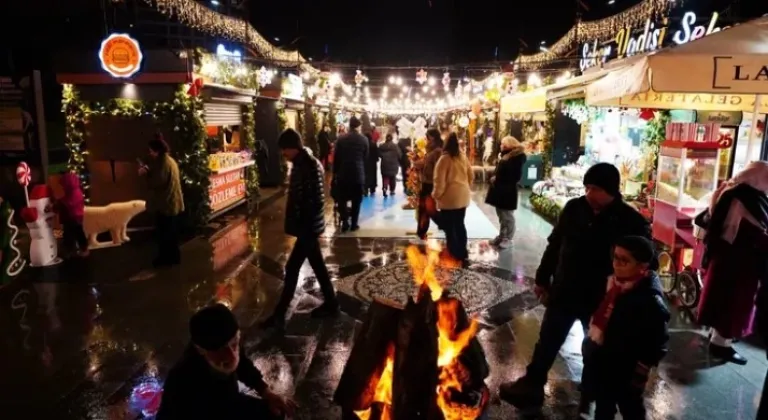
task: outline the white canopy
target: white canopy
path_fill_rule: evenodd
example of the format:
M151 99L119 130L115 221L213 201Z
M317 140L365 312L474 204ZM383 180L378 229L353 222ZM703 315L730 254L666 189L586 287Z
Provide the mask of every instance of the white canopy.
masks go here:
M589 85L586 90L586 102L591 105L604 106L614 105L636 107L753 111L756 94L768 94L768 16L745 23L676 47L618 61L610 64L615 70L605 77ZM767 103L758 107L763 113L768 109Z

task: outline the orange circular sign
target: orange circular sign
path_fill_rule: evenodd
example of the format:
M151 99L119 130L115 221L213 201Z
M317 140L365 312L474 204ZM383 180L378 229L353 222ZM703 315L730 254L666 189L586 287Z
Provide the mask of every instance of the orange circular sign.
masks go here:
M114 77L121 78L127 78L132 76L139 71L143 59L143 55L138 41L125 34L112 34L101 43L101 47L99 51L99 59L104 70Z

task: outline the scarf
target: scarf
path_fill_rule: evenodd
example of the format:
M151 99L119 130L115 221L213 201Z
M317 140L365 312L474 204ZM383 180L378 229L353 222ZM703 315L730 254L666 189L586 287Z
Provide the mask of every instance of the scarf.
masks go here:
M613 311L616 299L620 296L634 287L644 276L641 275L636 277L625 279L618 281L615 276L609 276L607 287L607 292L603 300L593 315L588 330L588 336L595 344L602 345L604 342L604 334Z

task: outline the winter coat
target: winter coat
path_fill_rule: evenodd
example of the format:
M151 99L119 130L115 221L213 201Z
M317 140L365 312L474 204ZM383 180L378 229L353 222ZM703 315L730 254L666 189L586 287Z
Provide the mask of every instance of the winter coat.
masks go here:
M386 141L379 146L379 155L381 159L380 169L382 176L391 177L396 176L400 168L401 151L397 144L392 141Z
M170 216L174 216L184 211L183 193L182 193L179 169L175 160L170 155L164 154L150 162L147 177L150 195L147 201L147 210Z
M469 161L462 152L456 158L444 153L439 159L435 168L433 181L434 185L432 196L436 201L439 210L449 210L465 208L469 206L471 198L471 188L474 178L474 174Z
M82 224L84 215L84 210L85 202L84 195L81 189L79 179L77 175L73 173L64 173L61 177L60 183L64 192L64 196L58 200L57 207L61 223L75 223Z
M327 158L330 152L330 137L328 133L324 130L319 133L318 138L318 149L319 159L323 160Z
M302 149L294 159L290 175L286 206L285 227L286 234L297 237L316 237L325 231L325 220L324 171L320 162Z
M668 324L670 317L658 276L654 271L648 276L642 279L631 289L619 295L615 301L603 335L603 344L599 345L590 339L585 340L583 352L584 362L583 385L591 392L601 392L598 387L620 387L634 382L642 384L645 378L636 376L648 373L636 370L639 363L647 368L656 367L667 352L668 334Z
M369 146L367 138L357 132L353 131L338 139L334 146L335 151L333 169L334 176L340 184L349 185L357 185L361 186L365 185L365 164L369 154Z
M239 418L242 414L242 408L251 397L239 392L238 381L257 392L262 392L268 388L261 373L244 353L241 346L239 363L235 374L225 375L214 371L200 353L190 344L186 349L182 358L170 371L164 384L161 403L156 420L222 419L229 418Z
M516 210L518 206L518 184L522 176L522 168L527 159L522 146L518 148L502 152L502 156L497 165L494 174L494 179L489 188L485 202L490 205L502 210Z
M570 200L564 207L556 224L548 238L548 243L536 273L535 284L550 290L548 305L557 305L581 317L589 316L596 310L604 295L608 276L613 272L613 245L618 238L629 235L637 235L651 239L650 224L640 213L618 198L600 212L596 214L587 201L585 196Z
M436 148L429 150L423 159L418 163L417 167L421 170L420 177L422 183L427 184L434 184L434 175L436 166L443 153L442 148L436 147Z
M366 181L365 186L369 188L375 188L377 185L377 180L378 176L377 171L377 165L379 158L378 148L376 142L370 138L369 143L369 149L368 157L365 163L365 179Z

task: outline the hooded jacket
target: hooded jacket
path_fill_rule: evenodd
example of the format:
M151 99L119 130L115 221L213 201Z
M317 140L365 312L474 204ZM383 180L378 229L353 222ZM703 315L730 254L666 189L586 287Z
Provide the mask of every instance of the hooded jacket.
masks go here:
M316 237L324 232L326 226L325 221L324 171L322 165L318 160L302 149L294 159L290 175L286 206L285 231L288 235L299 237Z
M502 210L516 210L518 206L518 183L521 181L523 166L527 159L522 145L519 145L512 149L502 152L502 156L497 165L494 174L494 180L491 184L488 191L485 202L490 205Z
M589 316L594 312L604 296L608 276L613 273L612 256L612 248L618 238L631 235L643 236L651 241L651 232L649 223L641 214L618 198L598 213L594 212L584 196L570 200L565 206L557 222L548 239L548 243L536 274L536 284L550 290L549 305L557 305L574 312L580 316Z
M401 152L397 144L390 140L391 141L386 141L379 146L379 155L381 159L380 168L382 176L392 177L396 176L400 168Z
M78 177L75 173L64 173L61 178L60 183L64 192L64 196L60 199L58 208L60 217L62 223L77 223L82 224L84 215L84 206L85 202L84 195L81 189Z

